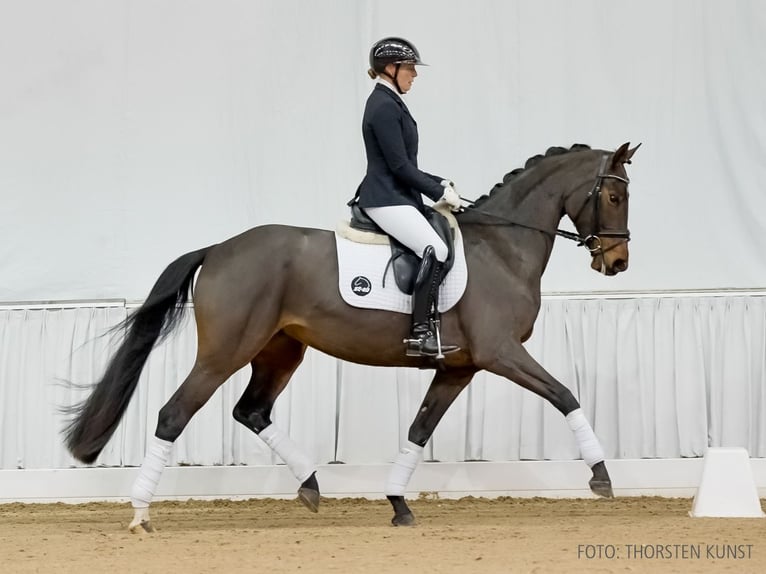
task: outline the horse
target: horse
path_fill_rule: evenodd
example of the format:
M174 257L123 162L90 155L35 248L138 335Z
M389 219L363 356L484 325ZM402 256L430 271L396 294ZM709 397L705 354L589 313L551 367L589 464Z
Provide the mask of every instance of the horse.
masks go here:
M144 303L124 321L124 337L87 399L69 409L73 416L63 431L65 443L74 458L87 464L95 461L120 422L152 348L176 327L191 296L198 336L196 359L186 379L159 411L156 431L132 490L134 517L129 529L153 531L148 509L173 444L192 417L231 375L250 363L253 375L232 413L235 419L263 439L285 462L299 482L298 498L316 513L320 499L315 463L270 420L273 405L302 361L307 346L346 361L376 366L434 368L436 372L409 430L408 439L392 465L385 492L394 510L393 526L413 525L415 519L404 498L406 487L427 442L447 409L480 369L500 375L544 398L565 416L585 463L591 467L590 490L600 497L614 496L603 449L573 394L531 357L522 344L530 337L541 305L541 280L558 234L577 241L589 251L591 269L609 277L628 269L628 177L625 169L639 145L631 149L628 141L612 152L581 145L551 148L505 176L504 181L455 216L461 229L469 274L465 292L455 306L440 317L443 336L461 349L440 358L407 356L402 342L409 332L409 315L350 306L340 298L334 233L327 230L271 224L259 226L227 240L180 256L161 273ZM578 232L556 230L565 214Z

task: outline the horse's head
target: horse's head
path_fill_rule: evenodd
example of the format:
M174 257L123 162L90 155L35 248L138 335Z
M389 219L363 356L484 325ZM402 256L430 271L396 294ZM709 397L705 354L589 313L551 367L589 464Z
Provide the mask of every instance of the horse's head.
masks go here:
M582 194L573 194L567 199L565 207L567 213L575 225L592 257L591 268L606 275L614 275L627 269L629 260L628 245L629 238L628 223L628 185L629 181L624 165L631 163L631 158L640 145L630 149L629 143L625 143L612 154L604 153L601 158L595 181L584 199Z

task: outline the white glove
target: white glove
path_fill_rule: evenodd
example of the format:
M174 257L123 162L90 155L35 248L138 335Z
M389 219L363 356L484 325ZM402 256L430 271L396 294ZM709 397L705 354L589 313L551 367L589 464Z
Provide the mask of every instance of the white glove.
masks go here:
M443 201L449 205L452 211L459 211L462 207L461 200L459 194L457 193L452 185L449 185L444 187L444 193L440 200Z

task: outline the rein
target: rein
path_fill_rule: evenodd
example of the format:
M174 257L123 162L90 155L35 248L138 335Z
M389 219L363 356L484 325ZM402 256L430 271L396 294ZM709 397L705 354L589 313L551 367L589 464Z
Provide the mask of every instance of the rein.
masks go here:
M600 196L604 179L614 179L629 185L629 179L613 174L605 173L606 163L610 154L604 154L593 187L586 197L582 205L575 215L571 218L573 222L578 219L590 200L594 197L595 201L594 209L596 230L585 236L558 228L554 233L550 231L518 222L502 216L484 210L476 206L476 203L461 196L461 200L471 205L471 212L477 213L497 219L503 224L515 226L537 231L545 234L554 239L557 235L569 240L576 241L578 246L585 246L592 255L602 251L600 237L610 237L621 238L626 242L630 240L630 230L618 231L607 231L601 229L600 214Z

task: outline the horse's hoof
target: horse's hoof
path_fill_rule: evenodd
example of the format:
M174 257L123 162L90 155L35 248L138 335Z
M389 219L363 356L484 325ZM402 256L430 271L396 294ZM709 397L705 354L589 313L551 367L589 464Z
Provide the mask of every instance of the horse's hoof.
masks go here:
M298 491L298 499L312 512L317 513L320 502L320 494L318 490L302 487Z
M134 517L129 526L129 531L134 534L141 531L149 533L155 532L150 520L148 507L144 508L134 508Z
M601 461L592 466L592 471L593 475L589 482L589 485L592 492L598 496L609 498L613 498L612 484L604 461Z
M589 482L589 485L592 492L598 496L606 498L613 498L614 496L611 481L608 481L591 479Z
M146 521L132 522L129 526L129 531L134 534L143 531L149 533L154 533L155 530L150 521Z
M391 522L393 526L411 526L415 524L415 518L406 503L403 496L399 495L387 495L387 499L391 502L395 514Z
M393 526L411 526L415 525L415 520L414 515L410 512L404 514L397 514L393 517L391 522Z

